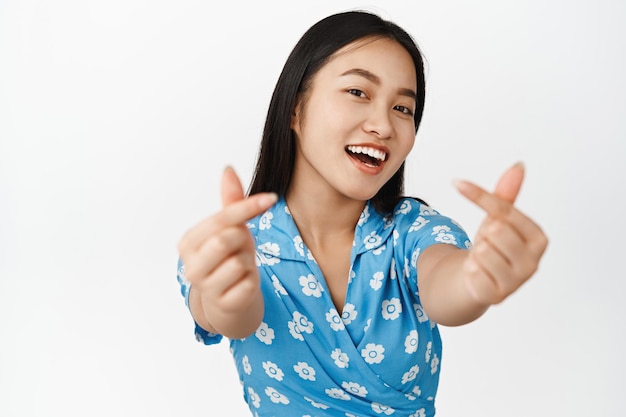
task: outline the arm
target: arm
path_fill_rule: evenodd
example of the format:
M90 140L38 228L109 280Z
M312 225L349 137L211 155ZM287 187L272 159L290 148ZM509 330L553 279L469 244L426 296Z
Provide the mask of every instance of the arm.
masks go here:
M491 305L499 303L515 291L534 274L548 243L546 236L536 224L513 206L523 180L524 170L522 164L517 164L507 171L498 182L494 193L490 193L473 184L463 181L458 183L457 187L464 196L484 210L487 216L479 228L473 248L466 251L447 245L434 245L424 250L418 260L419 287L422 304L429 317L437 323L453 326L468 323L481 316Z
M223 209L188 231L178 244L181 259L185 265L185 275L191 286L189 297L189 306L196 323L205 330L232 338L241 338L249 336L260 325L264 311L264 305L259 283L259 273L256 266L254 241L245 224L247 220L265 211L274 204L277 198L276 194L262 193L246 198L238 178L232 169L228 168L224 173L222 184L222 193Z

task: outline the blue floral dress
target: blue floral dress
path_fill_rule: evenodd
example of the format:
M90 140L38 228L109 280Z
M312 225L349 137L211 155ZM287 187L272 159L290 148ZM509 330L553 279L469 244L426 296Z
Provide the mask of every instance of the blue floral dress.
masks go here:
M342 314L335 308L320 269L302 240L283 198L270 209L249 222L248 226L256 242L256 254L265 304L264 318L255 333L244 339L230 339L230 346L242 384L246 402L254 416L332 416L382 416L429 417L435 414L434 400L438 384L441 354L441 341L438 328L423 311L418 292L416 263L421 251L433 244L449 244L464 248L471 246L467 235L457 223L413 199L404 199L396 207L392 216L383 217L367 203L355 228L350 274ZM205 331L196 324L196 337L207 345L219 342L223 336ZM178 278L187 303L190 286L185 277L183 265L179 263Z

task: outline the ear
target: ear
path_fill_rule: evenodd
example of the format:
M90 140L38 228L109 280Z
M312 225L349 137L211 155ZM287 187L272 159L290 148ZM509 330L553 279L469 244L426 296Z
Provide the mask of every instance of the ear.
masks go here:
M291 119L290 128L295 132L296 136L300 136L301 126L302 102L302 98L300 93L296 98L296 102L291 115Z

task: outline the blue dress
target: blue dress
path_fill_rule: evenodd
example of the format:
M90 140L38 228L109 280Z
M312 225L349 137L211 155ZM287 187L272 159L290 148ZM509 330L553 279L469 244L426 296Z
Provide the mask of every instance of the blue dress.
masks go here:
M378 416L430 417L435 414L434 400L438 384L441 354L441 341L438 328L423 311L418 292L416 263L421 251L433 244L450 244L463 248L471 246L468 237L457 223L413 199L404 199L398 203L392 216L383 217L367 202L355 229L350 272L344 306L341 315L336 310L319 267L302 240L284 199L280 199L271 209L250 221L248 226L256 242L256 256L265 304L264 318L255 333L244 339L230 339L230 346L243 387L244 397L254 416L329 416L333 417ZM219 342L223 336L205 331L196 324L196 337L207 345ZM185 277L183 265L179 263L178 278L187 303L190 286Z

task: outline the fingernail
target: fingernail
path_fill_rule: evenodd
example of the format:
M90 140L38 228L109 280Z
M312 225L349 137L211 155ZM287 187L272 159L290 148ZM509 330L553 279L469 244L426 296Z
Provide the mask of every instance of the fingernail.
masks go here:
M514 164L514 167L517 167L524 170L525 169L525 165L523 161L519 161Z
M454 179L453 178L452 183L455 187L456 188L461 191L470 189L468 187L468 186L467 182L459 179Z

